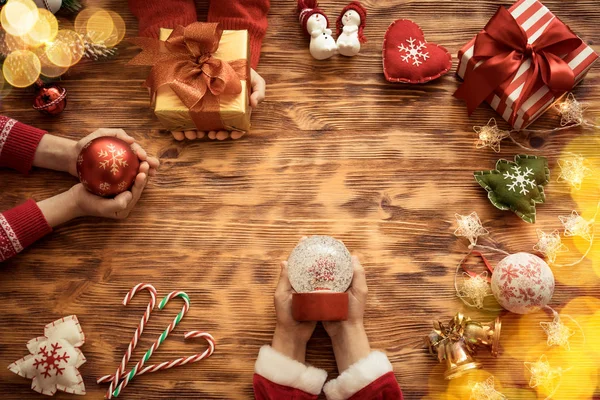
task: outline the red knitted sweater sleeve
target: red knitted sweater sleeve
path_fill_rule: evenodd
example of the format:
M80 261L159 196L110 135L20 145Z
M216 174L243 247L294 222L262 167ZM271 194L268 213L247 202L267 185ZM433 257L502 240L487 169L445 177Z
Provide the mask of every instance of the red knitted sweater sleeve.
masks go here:
M267 20L267 16L270 6L270 0L211 0L208 15L208 22L220 22L224 29L237 30L245 29L249 31L251 42L251 64L252 68L256 68L258 64L260 57L262 42L268 26Z
M48 233L52 230L35 201L29 200L23 204L0 214L0 262L15 255L34 242ZM8 167L26 173L31 169L37 147L41 139L46 132L19 122L13 119L0 115L0 167Z
M237 30L248 29L251 40L251 65L254 69L258 64L262 42L267 28L267 15L270 5L270 0L214 0L209 3L208 22L220 22L224 29ZM173 28L178 25L184 26L197 21L197 16L194 0L128 0L130 9L139 21L139 35L157 38L160 28Z
M41 130L19 122L5 116L0 116L0 167L6 167L14 169L26 174L31 169L37 147L41 139L46 132Z

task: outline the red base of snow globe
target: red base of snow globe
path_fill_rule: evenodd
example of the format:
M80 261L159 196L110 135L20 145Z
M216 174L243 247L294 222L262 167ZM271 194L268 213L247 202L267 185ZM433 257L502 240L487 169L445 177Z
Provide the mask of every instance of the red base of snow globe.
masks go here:
M297 321L343 321L348 319L348 293L328 292L292 293L292 312L293 318Z

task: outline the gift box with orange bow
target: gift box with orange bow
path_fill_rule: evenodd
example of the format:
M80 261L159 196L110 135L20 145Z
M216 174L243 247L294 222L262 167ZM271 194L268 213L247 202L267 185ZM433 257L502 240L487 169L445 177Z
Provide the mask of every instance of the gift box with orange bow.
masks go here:
M520 0L508 9L501 6L483 30L460 50L458 54L459 64L457 73L464 81L455 94L457 98L465 100L470 115L484 100L516 129L524 129L532 123L564 95L583 79L599 56L538 0Z
M142 48L142 52L130 61L130 65L151 65L152 69L144 85L149 88L153 101L155 114L167 130L186 130L195 129L203 131L225 130L232 131L249 131L251 108L249 102L250 80L250 49L248 32L244 30L222 30L218 24L196 22L185 27L179 26L174 29L160 29L160 40L149 38L136 38L131 41Z

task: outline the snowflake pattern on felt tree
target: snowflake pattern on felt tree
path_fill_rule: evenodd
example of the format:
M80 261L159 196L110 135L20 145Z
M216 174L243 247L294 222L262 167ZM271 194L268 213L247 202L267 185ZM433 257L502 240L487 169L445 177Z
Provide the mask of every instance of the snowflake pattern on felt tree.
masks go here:
M76 316L72 315L55 321L45 326L44 335L33 339L26 344L30 354L10 364L7 368L18 375L32 380L31 388L39 393L51 396L59 390L69 393L82 395L86 394L84 383L78 369L86 360L79 347L85 343L85 338Z
M502 210L510 210L514 212L523 220L534 224L536 216L536 204L545 202L545 195L543 186L549 182L550 174L546 158L526 155L517 155L514 162L502 159L496 163L496 169L492 170L474 172L475 179L488 193L488 197L494 206Z

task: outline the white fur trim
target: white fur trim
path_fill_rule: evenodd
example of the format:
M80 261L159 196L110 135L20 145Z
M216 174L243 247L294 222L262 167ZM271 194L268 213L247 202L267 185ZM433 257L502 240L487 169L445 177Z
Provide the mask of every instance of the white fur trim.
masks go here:
M372 351L368 356L360 360L352 365L335 379L328 382L323 389L328 400L344 400L349 398L382 376L394 370L385 353L378 351Z
M305 365L282 354L273 349L271 346L265 345L260 350L255 366L255 372L273 383L298 389L311 394L316 395L320 394L324 383L327 377L327 372L324 370Z

